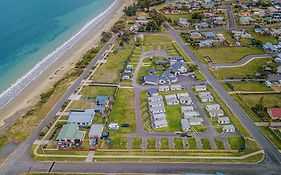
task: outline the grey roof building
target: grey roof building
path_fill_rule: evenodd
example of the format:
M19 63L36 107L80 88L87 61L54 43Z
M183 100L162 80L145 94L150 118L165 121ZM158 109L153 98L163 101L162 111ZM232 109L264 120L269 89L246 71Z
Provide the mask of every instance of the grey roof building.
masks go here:
M229 117L218 117L217 120L219 124L226 124L230 123L230 121Z
M222 128L223 132L235 132L235 128L234 125L223 125Z
M219 117L224 115L224 111L221 109L213 109L215 110L210 110L209 113L210 116L213 117Z
M157 107L153 107L149 108L150 113L152 114L165 113L166 111L164 106L155 106Z
M186 119L194 117L196 117L200 116L199 112L195 111L187 111L189 112L184 112L184 118Z
M195 86L195 91L199 92L200 91L206 91L207 89L206 85L197 85L199 86Z
M186 119L181 119L181 127L183 131L189 131L190 129L190 125L188 120Z
M203 118L199 117L191 117L187 120L189 120L189 124L192 126L201 125L203 122Z
M92 124L92 123L95 113L94 109L87 109L84 111L79 112L77 111L71 111L69 114L68 123L72 123L77 124L80 126L84 126Z
M207 111L219 109L222 107L218 104L210 104L206 105L206 109Z
M144 85L145 84L156 85L158 84L159 77L157 75L153 74L149 74L149 75L143 77L142 81Z
M149 102L149 107L158 107L156 106L160 107L158 106L164 106L164 102L159 100L160 101L153 101Z
M153 121L158 120L166 120L166 114L164 113L160 113L158 114L154 114L150 115L152 116L152 119Z
M191 97L179 97L179 100L181 104L192 104L192 100Z
M181 106L181 109L182 113L190 111L194 111L195 110L194 106L190 105L188 106Z
M169 91L170 89L168 85L161 85L163 86L159 86L158 89L160 92Z
M150 102L157 101L163 101L163 97L161 95L157 95L157 96L148 97L148 101Z
M167 105L171 105L170 106L174 105L178 105L180 103L178 99L176 98L170 98L166 99L166 101Z
M89 132L89 137L90 139L94 139L98 138L97 139L101 138L104 127L104 125L102 124L92 124L92 125Z
M153 121L154 126L156 129L166 127L168 126L168 124L166 120L157 120Z
M182 90L182 86L179 84L173 84L175 85L170 85L170 89L173 90Z
M147 90L147 94L151 97L154 96L158 96L158 93L156 88L150 88Z

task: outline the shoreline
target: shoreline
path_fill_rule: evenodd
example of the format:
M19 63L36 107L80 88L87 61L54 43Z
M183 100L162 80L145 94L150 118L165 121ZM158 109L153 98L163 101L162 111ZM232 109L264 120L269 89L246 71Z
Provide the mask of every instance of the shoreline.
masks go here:
M38 76L30 81L26 87L17 94L13 95L16 96L6 105L0 109L0 130L11 124L15 120L19 117L26 113L28 109L37 103L40 98L40 94L46 91L52 87L54 83L63 77L69 71L74 68L75 64L81 57L86 51L95 46L99 43L100 38L103 31L109 31L112 26L123 14L123 8L128 5L133 1L131 0L115 0L105 11L89 21L73 36L68 40L61 46L47 56L51 55L55 55L57 58L51 63L46 63L50 65L42 71ZM59 48L63 48L63 50L58 54ZM40 63L44 62L46 60L46 56ZM23 76L26 77L30 72ZM38 63L33 69L40 64Z

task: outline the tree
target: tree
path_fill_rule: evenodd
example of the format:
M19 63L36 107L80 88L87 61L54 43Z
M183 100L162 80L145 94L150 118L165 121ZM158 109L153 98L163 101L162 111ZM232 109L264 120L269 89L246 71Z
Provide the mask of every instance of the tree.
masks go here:
M193 14L192 12L192 19L196 19L201 20L203 17L202 13L198 12L194 12Z
M138 6L136 4L132 4L134 5L131 5L127 7L124 7L126 8L122 11L126 14L124 15L131 16L135 16L138 9Z
M101 41L104 42L106 42L112 37L112 33L110 32L103 32L102 35Z

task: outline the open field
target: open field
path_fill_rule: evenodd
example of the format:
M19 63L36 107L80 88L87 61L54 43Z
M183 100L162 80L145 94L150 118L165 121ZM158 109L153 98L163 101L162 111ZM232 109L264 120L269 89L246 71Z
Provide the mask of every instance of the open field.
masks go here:
M122 50L115 50L118 52L114 54L110 54L107 59L108 61L104 64L99 67L96 71L92 78L93 81L96 82L115 83L117 83L120 79L120 75L126 60L127 60L131 53L133 49L133 47L129 45L125 45L125 48Z
M84 86L80 94L82 95L82 98L95 98L100 95L111 96L113 96L116 89L117 88L112 87L108 87L94 86Z
M251 107L254 107L260 100L263 96L263 105L266 107L273 107L277 106L281 107L281 95L279 94L271 94L255 95L244 95L240 94L239 96L241 97L243 101Z
M112 123L115 123L116 122L120 124L122 123L126 123L130 124L130 127L124 128L120 128L120 130L118 131L112 131L114 132L122 134L127 133L134 133L135 131L136 124L135 117L134 103L133 98L133 90L131 89L119 89L117 93L117 95L113 105L112 110L109 116L108 123L114 122Z
M268 91L272 91L272 89L259 82L231 82L231 85L235 91L245 91L249 92Z
M170 18L174 21L179 21L180 18L192 19L192 14L190 13L182 13L180 14L166 14L164 15L168 18Z
M263 50L255 48L241 47L235 47L215 48L200 48L196 50L191 47L190 47L195 55L195 56L201 60L201 62L205 63L204 58L204 57L208 56L213 62L214 63L234 63L240 60L244 57L250 55L256 54L260 54L264 53Z
M220 79L239 78L250 78L255 76L262 68L262 66L268 64L266 63L270 61L273 59L267 58L263 59L256 59L251 61L247 64L243 66L239 67L227 68L220 68L217 70L212 70L212 72L215 76L216 78Z
M78 101L76 100L72 102L66 111L74 110L78 110L87 109L93 108L93 106L94 104L90 102Z
M157 44L171 44L171 43L173 40L172 36L163 34L145 34L144 37L144 45Z
M250 34L257 40L259 40L264 44L268 42L272 43L273 44L277 44L278 42L278 41L277 37L276 37L265 35L260 34L253 31L249 31Z
M182 115L180 109L180 105L174 106L167 106L167 105L165 106L167 119L168 125L167 127L158 129L155 129L155 131L160 132L170 132L181 131L181 127L180 120L182 119Z

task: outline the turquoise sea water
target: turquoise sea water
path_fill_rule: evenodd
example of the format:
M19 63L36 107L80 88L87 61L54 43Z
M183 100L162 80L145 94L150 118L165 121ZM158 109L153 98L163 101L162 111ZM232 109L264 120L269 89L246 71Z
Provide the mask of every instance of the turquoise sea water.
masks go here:
M0 93L6 89L29 70L52 51L62 44L74 34L79 31L80 28L90 20L104 11L112 4L114 0L0 0L0 83Z

